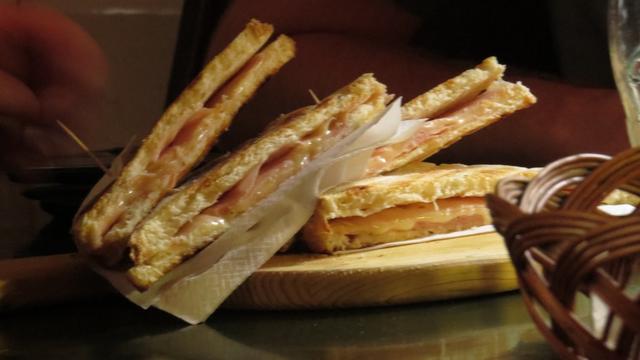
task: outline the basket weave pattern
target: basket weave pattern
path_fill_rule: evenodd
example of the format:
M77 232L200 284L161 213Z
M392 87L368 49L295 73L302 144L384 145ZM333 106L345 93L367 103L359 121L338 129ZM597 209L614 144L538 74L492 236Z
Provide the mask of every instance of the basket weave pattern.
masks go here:
M518 275L522 296L533 321L557 353L565 359L640 359L640 294L634 290L634 281L629 281L640 271L637 265L640 252L640 206L625 216L613 216L600 211L598 207L609 194L618 189L640 196L640 148L626 151L612 158L595 154L580 154L561 159L547 166L532 181L516 178L508 178L499 183L496 194L487 197L497 231L502 234ZM605 315L599 325L582 319L574 313L577 297L588 296L592 303L604 304Z

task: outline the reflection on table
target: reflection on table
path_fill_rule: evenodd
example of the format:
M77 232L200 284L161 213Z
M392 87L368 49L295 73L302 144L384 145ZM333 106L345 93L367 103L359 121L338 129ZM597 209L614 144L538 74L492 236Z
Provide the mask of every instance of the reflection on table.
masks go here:
M121 299L112 297L93 303L81 303L34 309L25 309L3 315L0 331L0 356L11 358L69 358L78 359L111 358L180 359L214 358L235 359L332 358L511 359L547 359L553 357L551 350L530 321L518 293L513 293L461 300L403 306L354 309L302 311L258 311L218 310L205 325L189 326L157 310L143 311Z

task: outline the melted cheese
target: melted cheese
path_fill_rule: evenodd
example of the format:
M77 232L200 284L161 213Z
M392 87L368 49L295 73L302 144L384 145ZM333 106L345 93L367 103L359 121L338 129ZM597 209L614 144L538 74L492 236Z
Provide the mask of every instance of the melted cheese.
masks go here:
M201 225L208 226L207 218L212 216L223 220L225 224L257 203L272 193L285 181L299 172L304 165L311 160L319 153L333 144L343 137L346 130L343 116L339 115L337 117L305 135L297 143L283 146L280 150L276 151L263 162L247 173L244 178L218 198L216 202L204 210L179 231L178 235L184 235L192 241L199 241L195 238L203 237L210 238L221 233L219 232L207 233L206 231L196 228Z
M365 234L382 235L391 232L413 231L417 230L425 235L436 233L450 232L491 223L491 219L482 197L456 197L439 200L435 203L416 203L389 208L365 217L356 216L329 220L329 225L332 232L354 236Z

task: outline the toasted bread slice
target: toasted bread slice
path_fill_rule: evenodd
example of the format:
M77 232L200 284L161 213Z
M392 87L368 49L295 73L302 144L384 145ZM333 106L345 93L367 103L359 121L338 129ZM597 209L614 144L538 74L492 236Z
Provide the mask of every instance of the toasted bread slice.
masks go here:
M210 61L198 76L170 106L160 118L135 155L115 181L88 210L79 216L72 229L76 242L81 251L90 255L104 265L114 265L122 260L129 236L135 227L152 209L166 193L173 189L189 170L203 158L221 133L225 131L240 108L265 80L293 57L295 52L293 40L282 36L257 54L273 32L272 26L252 19L246 27L224 50Z
M495 81L502 77L506 67L498 62L495 57L489 57L474 68L465 71L459 75L442 83L425 93L413 99L402 106L402 115L403 119L414 119L427 118L431 119L471 100L484 91Z
M498 80L490 85L488 89L470 101L432 120L425 121L423 125L408 139L401 142L380 147L375 149L367 168L367 176L373 176L399 168L409 163L426 159L441 150L457 142L463 137L471 134L497 121L506 116L535 103L536 99L524 85Z
M305 164L343 138L371 121L385 109L386 87L375 80L372 75L366 74L315 105L301 109L279 119L257 139L247 144L169 197L162 201L150 215L130 237L131 257L135 265L127 272L133 284L142 289L147 288L166 273L210 243L227 230L234 219L275 191L283 182L301 171Z
M525 86L500 80L506 67L498 63L495 57L490 57L474 68L466 71L417 97L402 106L402 118L406 120L413 119L425 119L424 124L413 136L399 143L386 145L376 149L368 164L367 176L372 176L391 171L412 162L424 160L461 139L489 125L514 112L534 104L536 99Z
M412 239L434 234L461 230L490 223L490 217L483 198L485 194L493 192L498 181L506 176L521 175L531 179L537 171L519 167L495 165L443 165L437 166L426 163L413 163L395 173L365 179L336 187L323 194L320 198L314 214L303 230L303 238L308 247L315 252L330 253L342 250L357 249L389 242Z

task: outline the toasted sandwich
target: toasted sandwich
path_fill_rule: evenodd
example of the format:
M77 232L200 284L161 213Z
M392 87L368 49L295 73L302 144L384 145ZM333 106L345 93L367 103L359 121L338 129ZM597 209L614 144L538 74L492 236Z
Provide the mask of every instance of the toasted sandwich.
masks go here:
M287 36L281 36L270 44L264 47L273 32L273 26L252 19L243 31L220 53L211 60L197 77L167 109L138 149L134 157L126 165L113 184L86 210L79 214L73 224L72 231L79 249L105 266L114 266L123 260L130 234L138 224L168 192L172 190L183 178L208 152L220 134L228 128L233 118L243 104L247 102L265 80L276 72L295 55L295 43Z
M384 85L376 81L372 75L366 74L316 104L300 109L278 119L258 138L246 144L233 153L162 201L131 235L130 241L132 266L128 271L128 277L138 289L146 289L178 265L214 241L233 225L234 220L276 191L283 182L299 173L310 162L340 140L373 121L384 109L388 96Z
M369 159L363 180L350 183L331 189L320 197L315 213L302 231L303 240L312 251L327 253L366 247L384 243L422 237L432 234L456 231L490 223L490 217L482 196L492 191L495 184L503 176L517 172L526 172L526 169L506 166L465 166L457 165L439 166L420 162L466 136L487 126L514 112L534 104L537 100L524 85L501 80L506 67L498 63L495 57L489 57L477 66L439 85L402 106L402 120L422 120L410 136L400 141L375 148Z
M525 86L518 83L512 83L501 80L505 66L498 63L494 56L486 59L475 68L468 70L410 101L402 106L402 118L406 120L411 119L424 119L424 123L412 136L398 143L382 146L374 150L367 167L366 176L373 176L390 171L412 162L424 160L461 139L493 123L510 114L534 104L536 99Z
M493 192L498 181L506 176L517 175L530 178L536 174L535 170L511 166L491 165L438 165L416 162L388 174L369 178L338 186L321 195L314 214L302 231L303 238L308 248L315 252L325 253L364 248L376 245L462 230L491 223L491 217L483 196Z

